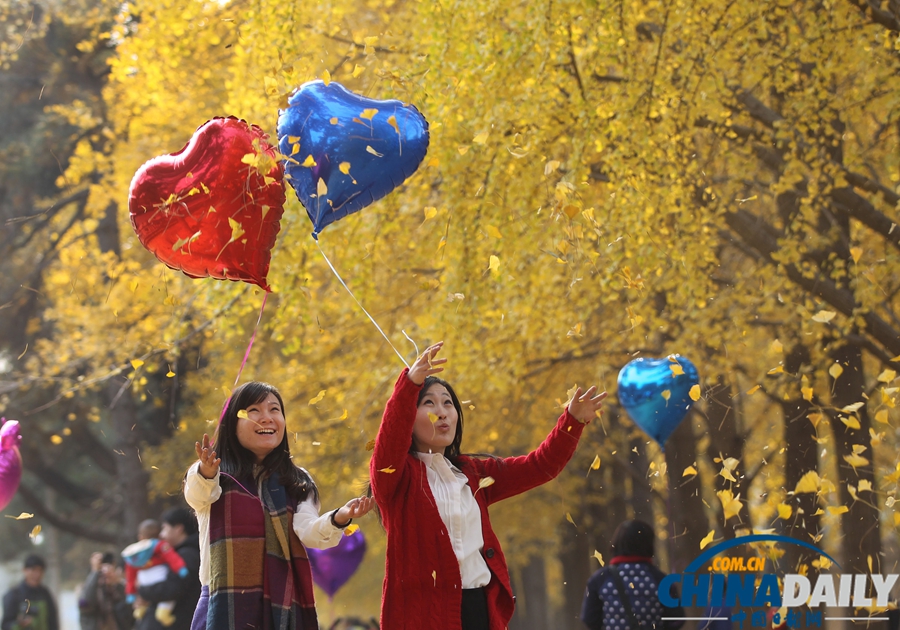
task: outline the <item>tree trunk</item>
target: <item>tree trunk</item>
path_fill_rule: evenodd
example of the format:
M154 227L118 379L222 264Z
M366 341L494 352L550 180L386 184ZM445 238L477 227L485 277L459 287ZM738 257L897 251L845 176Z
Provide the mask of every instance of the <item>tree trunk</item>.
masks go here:
M835 440L839 479L838 488L841 505L846 505L850 509L840 517L843 534L841 540L841 572L858 574L885 573L890 568L881 566L881 546L879 513L873 492L860 492L861 500L854 500L849 490L850 486L858 489L861 482L868 481L871 488L877 487L873 469L873 452L871 446L870 432L871 424L865 404L854 413L840 412L831 416L831 425ZM855 403L866 401L865 382L861 347L851 343L843 343L830 353L843 370L837 378L832 380L832 405L839 410ZM854 445L859 455L869 462L855 467L844 459L854 456ZM859 429L852 428L842 421L841 417L848 419L857 418ZM871 561L872 570L868 569Z
M818 470L817 441L816 427L809 418L813 403L803 398L801 381L792 387L787 399L781 403L784 415L785 473L785 492L792 492L806 472ZM817 494L813 492L785 495L784 503L792 508L792 513L788 519L778 521L785 535L807 542L815 541L820 533L820 520L816 513L819 507ZM785 573L805 573L812 582L819 572L811 563L819 557L797 545L786 545L782 568ZM810 359L808 349L799 343L787 355L784 366L788 374L800 374L802 366L809 364ZM801 565L806 565L808 571L801 571Z
M681 572L700 551L700 542L708 533L710 526L701 491L701 482L699 474L689 477L682 477L683 470L689 466L696 466L697 455L695 438L693 430L694 415L689 413L671 435L665 446L669 497L667 507L669 523L667 541L667 547L670 553L668 572Z
M134 430L137 419L137 411L131 391L131 382L124 383L117 379L111 379L106 388L110 417L114 430L115 451L117 455L118 489L123 510L121 541L123 545L132 542L137 533L138 524L150 516L147 491L149 476L143 467L140 457L140 443L138 434Z
M509 625L509 630L550 630L548 591L546 579L546 568L544 558L540 555L532 555L520 572L520 589L517 595L515 614Z

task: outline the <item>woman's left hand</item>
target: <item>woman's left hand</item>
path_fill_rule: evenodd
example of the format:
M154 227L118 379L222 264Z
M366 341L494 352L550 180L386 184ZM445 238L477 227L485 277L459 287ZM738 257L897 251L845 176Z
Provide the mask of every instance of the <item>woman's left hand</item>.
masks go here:
M374 497L359 497L349 501L336 512L334 519L338 525L343 527L345 524L349 524L350 520L363 516L375 507L375 501Z
M602 406L602 402L607 396L607 391L594 395L597 390L596 386L592 386L584 393L580 387L576 388L575 394L568 406L568 412L581 423L585 423L596 416L597 412L601 410Z

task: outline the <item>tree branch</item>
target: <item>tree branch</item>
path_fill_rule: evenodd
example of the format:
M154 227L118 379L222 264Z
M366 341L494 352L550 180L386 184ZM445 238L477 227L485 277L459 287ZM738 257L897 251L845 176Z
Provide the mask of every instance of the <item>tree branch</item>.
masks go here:
M18 493L34 511L36 515L58 529L71 533L76 536L102 543L113 544L118 542L117 537L114 533L100 530L95 522L88 526L63 518L55 513L24 484L19 484Z

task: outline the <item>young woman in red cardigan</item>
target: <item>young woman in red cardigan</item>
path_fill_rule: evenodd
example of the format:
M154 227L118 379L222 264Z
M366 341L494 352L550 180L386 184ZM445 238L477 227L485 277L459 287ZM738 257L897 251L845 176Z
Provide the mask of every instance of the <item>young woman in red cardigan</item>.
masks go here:
M584 392L579 388L545 441L527 456L508 458L478 458L460 454L463 426L463 408L450 385L433 375L442 371L447 359L435 358L444 342L429 347L399 378L384 413L370 466L372 488L387 535L387 556L382 605L381 630L505 630L513 614L514 604L506 562L489 520L488 505L546 483L561 472L574 453L585 423L594 417L607 393L596 394L595 386Z

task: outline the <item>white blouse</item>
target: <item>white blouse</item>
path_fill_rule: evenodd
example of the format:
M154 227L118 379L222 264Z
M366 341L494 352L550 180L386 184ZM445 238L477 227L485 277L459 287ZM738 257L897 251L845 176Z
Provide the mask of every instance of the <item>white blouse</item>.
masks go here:
M184 493L187 503L197 514L200 544L200 585L208 586L210 582L210 544L209 539L210 507L222 494L218 473L213 479L206 479L199 472L199 460L190 467L185 480ZM334 527L331 521L331 511L319 516L320 503L310 497L297 506L293 519L293 529L304 546L323 549L334 547L340 542L344 530Z
M467 477L440 453L416 453L417 457L425 463L427 478L441 518L447 529L460 569L462 588L467 589L483 587L490 583L491 573L481 553L484 543L480 510L467 481Z

